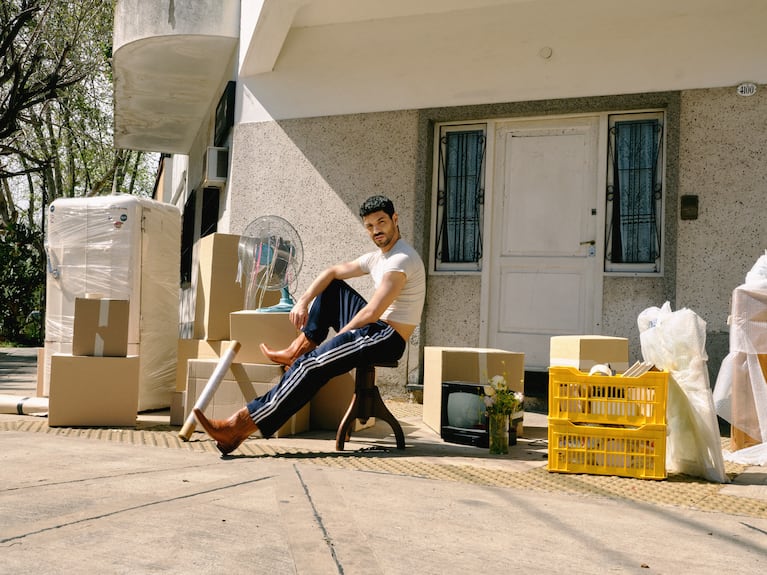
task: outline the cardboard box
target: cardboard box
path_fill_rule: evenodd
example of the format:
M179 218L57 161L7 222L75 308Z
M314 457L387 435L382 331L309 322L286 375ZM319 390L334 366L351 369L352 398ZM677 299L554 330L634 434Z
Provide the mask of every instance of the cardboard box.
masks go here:
M260 364L272 364L270 360L264 356L260 349L259 344L266 343L270 348L279 350L288 347L297 336L298 332L289 319L289 314L282 312L260 312L256 310L243 310L230 313L230 329L231 339L240 342L242 346L237 356L237 362Z
M442 383L446 381L458 381L470 383L483 383L496 375L505 375L509 388L516 391L524 392L524 353L507 351L499 349L484 348L434 347L426 346L424 350L423 422L436 432L441 434L442 402Z
M51 358L51 370L48 426L135 426L138 406L139 362L138 356L119 357L100 357L54 354Z
M618 373L625 372L629 368L628 338L594 335L575 335L571 336L555 336L550 339L550 366L565 367L573 367L581 371L588 372L595 364L609 364L612 369Z
M170 425L175 426L183 426L185 419L184 415L185 409L185 401L186 391L176 391L171 394L170 411Z
M46 340L44 343L42 369L43 369L42 394L43 397L48 397L50 392L51 368L51 362L53 355L59 354L68 355L72 355L72 342L58 342ZM129 343L127 356L140 356L140 345ZM141 370L139 374L139 379L141 379ZM38 369L41 366L38 363Z
M355 387L354 371L333 378L319 390L311 400L311 430L337 430L351 402Z
M225 352L231 343L229 340L209 340L187 339L179 339L177 347L176 382L175 391L182 392L186 390L187 374L187 362L191 359L217 359ZM239 353L236 359L240 360Z
M233 363L204 411L207 416L214 419L226 419L239 410L246 406L249 401L268 392L280 379L283 372L281 367L273 364ZM209 359L193 359L188 361L188 376L183 420L190 413L217 365L217 361ZM310 407L308 403L291 417L273 436L283 437L307 431L310 423Z
M311 429L337 431L339 426L351 403L354 394L356 370L352 371L333 378L319 390L311 400ZM375 426L376 418L370 417L363 425L358 418L352 428L353 432Z
M229 328L229 313L244 308L244 283L238 283L238 251L239 235L213 233L200 239L198 246L198 267L195 310L194 335L195 339L226 340L230 339Z
M123 357L127 356L128 340L129 308L129 301L122 299L92 298L76 298L73 328L72 354L76 356Z

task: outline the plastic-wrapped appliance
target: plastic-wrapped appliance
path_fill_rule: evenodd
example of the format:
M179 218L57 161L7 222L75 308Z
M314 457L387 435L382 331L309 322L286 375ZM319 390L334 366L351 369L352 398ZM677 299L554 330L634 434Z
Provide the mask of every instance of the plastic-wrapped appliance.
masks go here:
M139 395L139 411L168 407L174 389L179 317L180 212L175 206L127 194L83 198L60 198L51 203L48 210L45 242L47 255L45 360L43 368L43 393L47 396L50 384L50 356L55 353L72 353L75 298L96 294L100 297L115 299L128 299L130 303L128 354L140 356Z

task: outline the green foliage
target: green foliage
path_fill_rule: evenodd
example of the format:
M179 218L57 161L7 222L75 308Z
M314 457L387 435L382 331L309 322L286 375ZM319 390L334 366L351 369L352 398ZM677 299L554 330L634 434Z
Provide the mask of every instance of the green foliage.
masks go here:
M151 155L139 151L115 150L113 134L113 92L110 60L114 11L114 2L101 0L82 0L78 2L63 2L59 0L4 0L0 5L0 46L6 49L0 51L0 184L0 224L12 218L13 210L2 207L21 201L33 214L42 203L49 203L57 198L101 195L113 192L144 194L152 193L156 162Z
M110 66L114 4L113 0L81 0L75 3L56 0L0 0L0 340L10 340L16 343L39 343L42 337L43 293L45 268L39 229L45 208L57 198L102 195L112 192L150 194L154 183L155 156L138 151L115 150L113 134L113 80Z
M11 223L0 235L0 340L23 345L40 345L43 339L42 318L41 311L45 274L40 248L40 232L36 229L31 229L21 223Z

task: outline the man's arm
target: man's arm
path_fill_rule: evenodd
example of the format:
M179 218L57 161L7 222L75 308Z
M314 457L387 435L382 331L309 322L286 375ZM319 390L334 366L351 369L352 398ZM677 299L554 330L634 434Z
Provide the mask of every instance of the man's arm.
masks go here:
M357 261L351 261L334 265L326 269L317 276L304 293L298 300L289 314L289 319L297 329L302 329L306 323L308 316L308 307L315 297L324 291L331 282L335 279L343 280L364 275L364 273Z
M363 326L378 321L383 313L399 295L407 280L407 275L403 272L393 271L385 273L379 286L366 306L361 309L338 333L343 333Z

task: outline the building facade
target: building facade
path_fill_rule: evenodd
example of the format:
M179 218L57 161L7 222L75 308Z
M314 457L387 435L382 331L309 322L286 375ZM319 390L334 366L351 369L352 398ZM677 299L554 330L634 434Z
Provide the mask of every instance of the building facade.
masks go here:
M767 37L760 31L767 19L767 5L759 0L657 0L617 3L606 0L179 0L164 2L118 1L114 42L116 146L167 153L158 199L178 205L184 213L182 277L188 271L183 310L193 310L195 241L211 231L240 234L255 217L272 214L288 219L302 236L305 255L295 290L300 293L323 267L370 249L356 212L360 202L376 192L391 196L398 209L402 234L417 248L429 268L426 309L392 393L405 390L402 381L419 382L423 345L493 347L525 352L527 370L545 370L551 335L595 333L629 337L631 360L642 359L636 317L649 306L689 307L705 320L711 378L728 350L729 296L767 246L763 200L767 179ZM369 295L367 282L356 286Z

